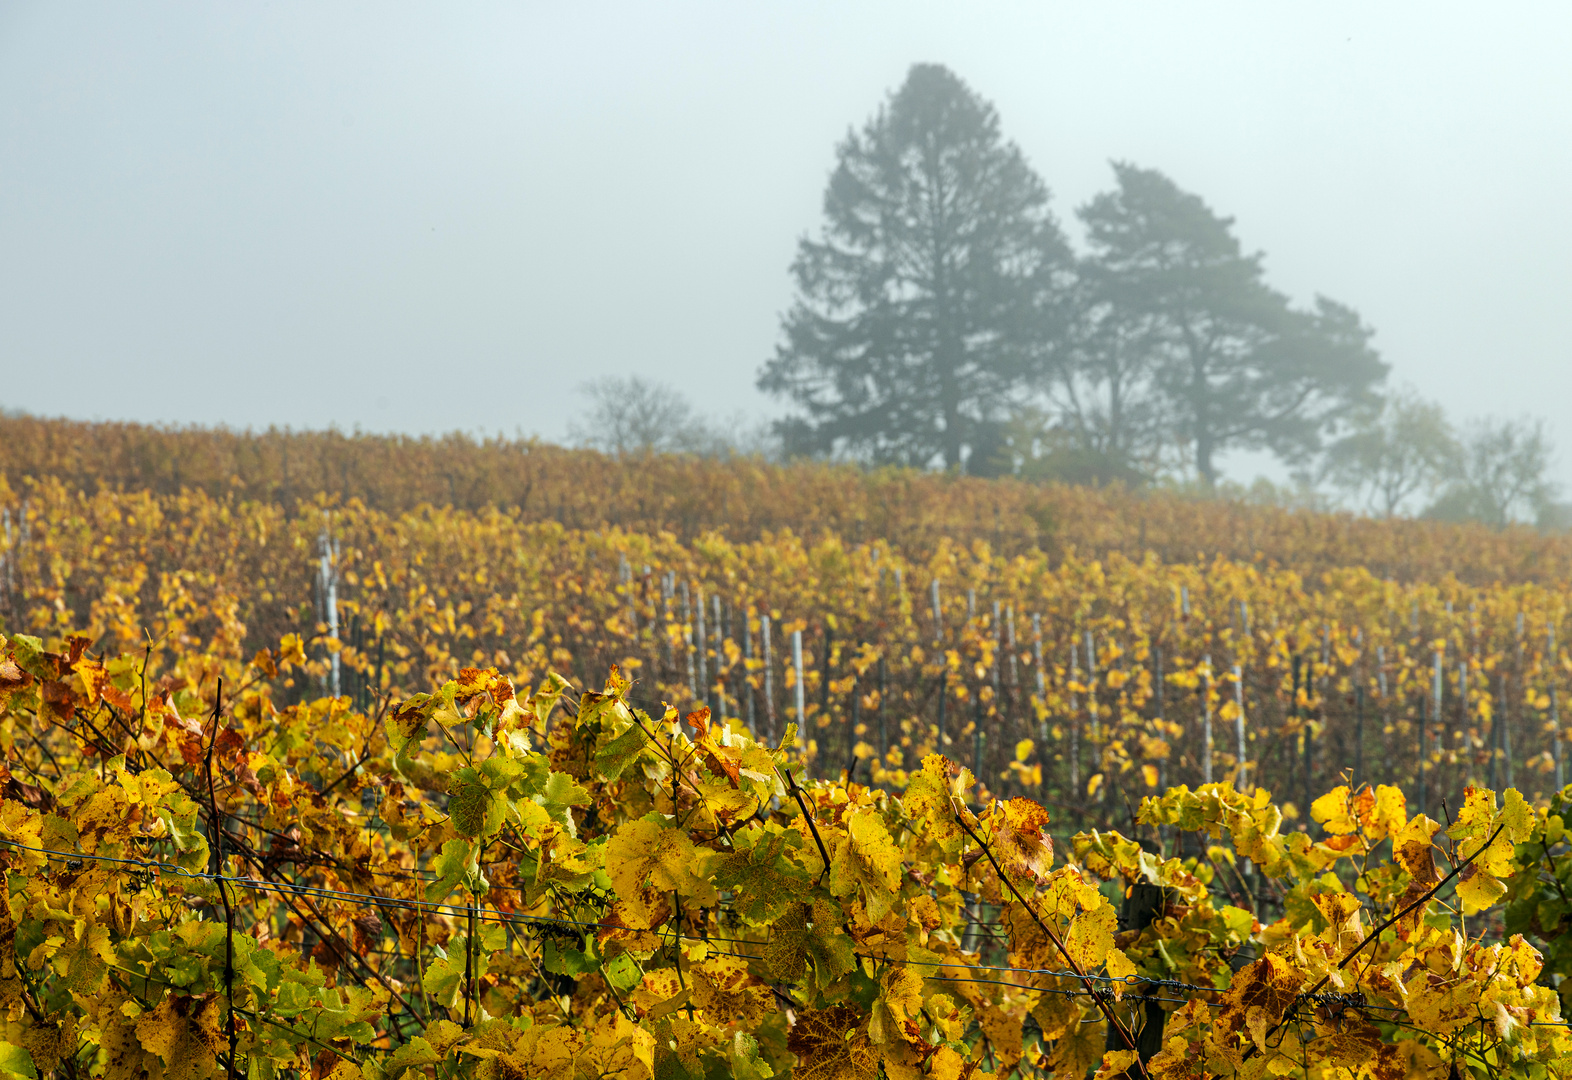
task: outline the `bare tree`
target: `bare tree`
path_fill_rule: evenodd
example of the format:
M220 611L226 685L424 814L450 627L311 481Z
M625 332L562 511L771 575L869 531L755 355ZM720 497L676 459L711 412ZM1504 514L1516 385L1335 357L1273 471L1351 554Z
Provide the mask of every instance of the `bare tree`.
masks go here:
M1092 252L1081 271L1120 330L1118 349L1108 355L1120 361L1144 355L1155 371L1120 368L1118 378L1132 391L1151 378L1159 393L1161 424L1190 445L1196 472L1211 486L1217 479L1216 457L1230 449L1268 449L1293 465L1306 461L1349 420L1378 402L1377 389L1387 370L1370 345L1371 331L1351 309L1320 296L1310 310L1292 308L1286 296L1266 285L1261 254L1245 254L1233 232L1233 222L1159 172L1115 162L1117 189L1097 196L1079 211Z
M1405 388L1387 399L1380 412L1329 448L1321 468L1321 478L1380 516L1391 517L1402 511L1411 497L1432 493L1457 470L1461 447L1439 404L1422 400L1412 388Z
M717 424L704 423L685 396L673 387L637 376L601 378L582 384L579 391L589 399L589 406L569 424L569 438L573 444L621 456L652 453L687 453L717 458L754 457L774 460L782 458L781 440L769 421L737 416Z
M583 383L579 391L589 399L589 406L570 423L569 436L572 443L618 455L665 452L696 452L704 448L705 439L688 399L673 387L636 376L623 378L609 376Z
M1546 477L1554 450L1543 419L1526 416L1515 420L1491 417L1473 423L1467 429L1443 494L1426 512L1425 516L1443 520L1479 520L1496 527L1538 519L1552 503L1558 487Z

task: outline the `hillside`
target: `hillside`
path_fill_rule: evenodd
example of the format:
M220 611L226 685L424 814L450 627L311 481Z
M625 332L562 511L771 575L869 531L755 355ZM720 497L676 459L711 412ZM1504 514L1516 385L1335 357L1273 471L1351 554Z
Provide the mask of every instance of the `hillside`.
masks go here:
M1150 552L1166 563L1218 559L1279 565L1308 575L1351 564L1397 581L1544 582L1572 576L1572 538L1519 528L1498 532L1479 526L1402 520L1390 521L1114 488L1098 489L809 463L784 465L672 455L622 459L525 440L415 437L323 432L239 432L223 428L180 428L0 416L0 476L21 499L29 481L51 476L86 494L113 490L169 495L196 490L219 498L276 503L291 515L303 505L355 502L394 515L425 505L466 511L507 510L522 523L554 521L573 529L673 534L684 543L713 532L742 543L785 530L810 538L832 532L854 543L881 539L922 560L944 539L962 543L985 540L995 553L1009 556L1039 550L1056 561L1068 555L1141 557Z

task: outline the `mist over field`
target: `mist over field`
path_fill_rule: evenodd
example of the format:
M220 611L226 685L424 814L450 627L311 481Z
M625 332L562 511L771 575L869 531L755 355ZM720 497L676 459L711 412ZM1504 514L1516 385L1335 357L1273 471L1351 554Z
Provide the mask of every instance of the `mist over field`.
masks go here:
M1037 3L109 4L0 5L0 879L0 1080L1173 1080L1572 1077L1572 422L1572 69L1567 5Z
M1572 444L1560 403L1572 395L1568 186L1572 186L1572 14L1553 4L1496 12L1445 6L1332 4L1296 11L1230 3L1202 8L900 5L686 5L443 9L280 6L270 8L11 4L0 13L0 256L0 405L47 416L437 433L457 428L568 439L586 407L586 380L635 376L677 389L709 427L747 431L790 412L790 403L756 388L795 292L787 272L800 238L817 235L837 143L872 118L918 62L943 64L998 112L1000 130L1047 186L1049 211L1078 250L1086 236L1076 210L1115 184L1111 160L1159 171L1232 222L1243 251L1264 253L1265 280L1301 307L1323 293L1348 305L1370 326L1389 389L1410 385L1460 427L1481 416L1543 416L1551 446ZM1219 458L1224 479L1286 478L1291 468L1265 451L1231 448ZM1572 481L1572 456L1551 454L1549 479Z

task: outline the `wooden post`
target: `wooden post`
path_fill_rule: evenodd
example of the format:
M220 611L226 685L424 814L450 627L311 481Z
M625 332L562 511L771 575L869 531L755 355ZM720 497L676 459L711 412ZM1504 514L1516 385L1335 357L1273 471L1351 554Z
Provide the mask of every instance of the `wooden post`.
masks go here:
M942 647L943 633L943 626L941 609L940 586L940 581L936 577L931 583L930 589L932 613L934 625L934 640L936 649Z
M763 683L766 718L766 727L767 741L772 744L777 742L776 712L773 694L773 663L771 641L770 616L762 613L760 620L762 655L764 676Z
M673 660L671 640L671 602L674 589L674 574L669 571L661 577L662 623L661 629L662 645L662 652L668 669L672 666Z
M855 749L857 744L857 729L861 722L861 685L854 666L849 717L846 726L846 742L848 766L847 782L850 783L854 778L856 759ZM871 765L870 767L870 784L871 782Z
M1044 718L1039 725L1039 739L1042 744L1047 742L1046 699L1046 676L1044 668L1044 656L1040 614L1033 613L1032 618L1034 641L1034 657L1036 672L1036 689L1038 700L1044 708Z
M713 692L715 700L714 711L717 719L724 721L726 710L725 682L722 674L723 668L725 633L724 610L719 592L712 596L714 631L714 673Z
M979 783L983 782L982 758L984 743L983 728L984 718L984 706L980 692L975 695L974 712L974 757L973 774Z
M887 731L887 701L888 691L886 658L881 652L879 663L878 682L879 704L878 722L880 758L880 769L888 767L889 745Z
M1156 719L1161 723L1165 723L1165 684L1163 651L1160 646L1154 649L1155 675L1155 699ZM1167 790L1167 757L1159 761L1159 794Z
M946 706L948 673L947 664L940 672L938 707L937 712L938 752L943 754L947 743L946 724Z
M1468 664L1466 659L1458 662L1458 687L1457 694L1459 702L1458 717L1454 739L1454 747L1465 747L1469 745L1471 726L1471 701L1468 674ZM1458 764L1467 774L1464 778L1465 785L1473 780L1471 767L1465 763ZM1438 750L1441 739L1439 729L1437 735Z
M690 689L690 698L694 700L698 699L698 685L696 679L693 645L692 611L690 603L690 584L685 580L681 584L681 598L682 636L685 654L687 678Z
M806 741L807 731L805 719L805 688L801 630L795 630L792 634L792 660L794 672L794 694L795 718L801 735Z
M1090 730L1091 739L1095 742L1100 734L1100 729L1095 687L1098 672L1093 634L1088 628L1084 633L1087 675L1087 703L1088 715L1091 723Z
M1018 686L1017 655L1017 643L1013 604L1006 606L1006 617L1005 628L1007 637L1008 657L1009 683L1012 694L1012 704L1014 704L1013 695L1017 692Z
M1387 677L1385 667L1384 646L1377 646L1377 692L1381 702L1382 752L1383 777L1389 781L1393 778L1393 769L1391 759L1391 740L1387 732L1389 713Z
M1557 688L1555 678L1558 662L1556 651L1556 639L1554 622L1547 625L1547 670L1549 674L1549 702L1555 782L1558 791L1565 785L1564 774L1561 730L1559 724Z
M944 754L946 747L946 704L948 673L947 660L943 651L943 625L941 604L940 581L935 577L930 584L930 595L934 629L934 643L937 660L940 666L937 711L937 726L938 752Z
M1244 791L1247 771L1247 749L1242 682L1242 666L1236 663L1233 668L1236 711L1235 728L1237 755L1235 785L1237 790Z
M697 678L694 690L695 703L706 703L709 696L707 653L708 640L704 594L701 586L697 588L695 598L696 602Z
M1081 797L1079 786L1079 754L1080 716L1075 692L1072 688L1069 692L1070 734L1070 753L1069 768L1071 799L1078 804ZM1075 682L1079 676L1078 643L1072 641L1071 645L1068 681Z
M1365 687L1361 684L1356 686L1355 699L1356 722L1355 757L1353 772L1353 783L1355 790L1359 788L1363 774Z
M1202 750L1202 784L1213 783L1213 744L1212 717L1210 697L1211 675L1211 658L1208 654L1203 656L1203 672L1201 677L1200 690L1203 705Z
M1514 780L1509 717L1507 713L1508 699L1508 679L1504 671L1499 674L1500 700L1500 728L1501 738L1500 743L1504 768L1504 778L1506 787L1510 788L1514 786Z
M1141 931L1162 916L1170 898L1169 890L1142 882L1130 887L1123 901L1119 919L1120 928L1127 931ZM1139 1060L1144 1064L1162 1050L1166 1016L1160 998L1165 995L1161 987L1147 986L1138 998L1128 998L1132 1003L1139 1001L1142 1007L1143 1022L1136 1034L1136 1050ZM1109 1029L1105 1045L1105 1050L1122 1050L1126 1047L1118 1032ZM1144 1075L1144 1069L1133 1068L1122 1076L1137 1077Z
M752 617L745 605L743 632L743 677L742 696L746 697L745 718L750 735L757 737L756 714L754 698L748 679L749 674L747 661L753 660Z
M1432 696L1430 714L1438 730L1441 722L1444 687L1443 673L1444 655L1441 650L1435 650L1433 665ZM1420 720L1419 735L1419 808L1421 813L1425 813L1426 801L1426 768L1429 749L1425 724L1425 715L1422 711Z
M821 663L821 718L828 720L830 713L829 709L830 703L831 664L834 647L833 632L827 623L823 632L824 653Z
M1004 716L1001 680L1002 662L1001 654L1003 646L1003 629L1001 621L1001 606L999 601L994 600L993 607L994 653L992 667L993 703L996 714L1002 723Z
M627 612L629 623L630 635L636 639L639 631L637 612L634 600L631 568L625 556L619 554L619 583L622 585L627 602Z

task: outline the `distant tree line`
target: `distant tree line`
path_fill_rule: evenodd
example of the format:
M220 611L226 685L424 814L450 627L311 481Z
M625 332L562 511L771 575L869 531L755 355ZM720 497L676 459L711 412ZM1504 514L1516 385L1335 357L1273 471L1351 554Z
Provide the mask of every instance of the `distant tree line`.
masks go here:
M1544 479L1551 451L1542 423L1487 421L1458 436L1437 409L1409 392L1384 394L1387 367L1371 345L1372 331L1352 308L1323 296L1301 307L1266 282L1262 254L1243 251L1228 219L1156 170L1116 161L1113 187L1076 210L1086 243L1077 251L1050 210L1050 190L1001 130L997 111L944 66L919 63L868 122L842 140L825 194L821 232L801 239L791 272L796 291L775 353L759 371L758 387L790 406L770 438L748 431L743 448L996 476L1002 474L1085 483L1191 482L1202 492L1217 491L1220 456L1235 450L1269 451L1289 466L1306 492L1326 483L1367 511L1389 516L1423 507L1432 516L1504 523L1557 518L1554 487ZM698 423L682 398L635 378L591 385L593 422L579 437L608 449L654 448L725 453L739 442ZM612 432L632 432L649 427L626 448Z

